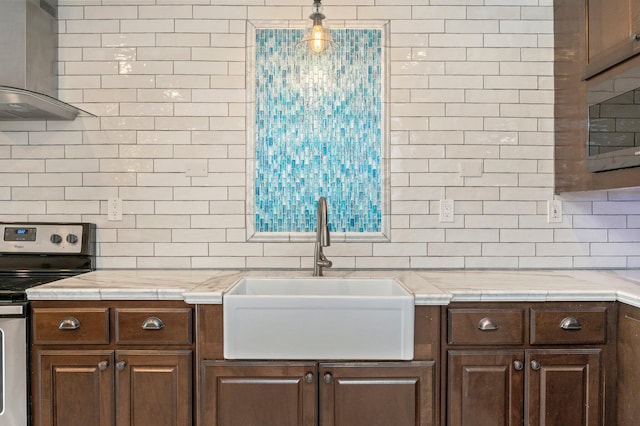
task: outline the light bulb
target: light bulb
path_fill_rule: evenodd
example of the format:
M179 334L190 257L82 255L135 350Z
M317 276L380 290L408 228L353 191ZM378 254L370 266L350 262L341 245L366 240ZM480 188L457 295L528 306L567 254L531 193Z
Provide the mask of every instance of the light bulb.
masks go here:
M317 53L322 52L325 48L325 33L323 28L321 24L317 24L319 25L314 25L311 34L310 38L309 43L311 50Z

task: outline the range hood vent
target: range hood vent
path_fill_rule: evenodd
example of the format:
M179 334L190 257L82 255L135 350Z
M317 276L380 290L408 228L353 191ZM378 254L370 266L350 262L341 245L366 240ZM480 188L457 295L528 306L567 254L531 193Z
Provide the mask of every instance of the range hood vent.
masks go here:
M37 120L73 120L81 113L93 115L57 99L58 92L57 61L58 38L57 31L57 0L0 0L0 120L6 121Z

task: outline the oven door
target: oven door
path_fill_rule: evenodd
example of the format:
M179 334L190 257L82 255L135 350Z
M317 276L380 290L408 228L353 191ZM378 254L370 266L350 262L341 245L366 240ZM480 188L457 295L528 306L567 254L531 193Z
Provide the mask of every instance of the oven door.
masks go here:
M0 426L26 426L28 422L28 399L27 388L28 370L26 304L0 304Z

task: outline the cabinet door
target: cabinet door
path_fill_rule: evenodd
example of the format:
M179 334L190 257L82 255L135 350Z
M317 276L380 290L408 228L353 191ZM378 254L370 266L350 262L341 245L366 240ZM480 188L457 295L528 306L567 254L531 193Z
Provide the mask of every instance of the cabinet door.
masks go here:
M523 368L524 352L511 350L459 351L449 350L448 355L447 414L447 426L511 426L522 425L523 417L523 402L524 398L523 381L524 373Z
M317 409L318 387L316 363L298 362L252 362L202 361L201 407L201 426L317 426Z
M574 426L591 426L602 425L601 412L601 390L600 349L582 349L580 350L544 350L527 352L527 372L528 390L526 411L528 416L526 425L535 426L551 425Z
M162 350L144 351L116 351L116 413L118 426L187 426L192 424L192 352L187 350L179 351Z
M420 362L374 363L332 363L320 364L319 372L320 388L320 426L430 426L435 424L435 361L422 361Z
M39 351L38 356L38 364L36 368L36 393L35 422L36 426L69 425L81 425L112 426L114 406L113 401L113 351Z
M622 426L631 426L636 425L640 416L640 405L637 400L640 393L640 368L638 368L638 360L640 360L640 309L622 303L619 308L618 319L617 364L618 371L617 382L617 425Z
M587 75L589 76L621 61L638 52L640 45L635 37L640 29L640 2L636 0L588 0L586 4L587 24Z

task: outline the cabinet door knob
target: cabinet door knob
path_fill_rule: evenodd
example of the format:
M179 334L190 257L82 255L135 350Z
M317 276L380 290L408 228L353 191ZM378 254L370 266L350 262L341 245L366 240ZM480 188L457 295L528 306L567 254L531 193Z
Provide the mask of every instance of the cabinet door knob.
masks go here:
M635 35L634 37L636 41L640 40L640 33L636 34Z
M58 327L61 330L74 330L80 328L80 324L79 320L74 317L66 317L61 320Z
M540 370L541 366L541 365L538 361L534 360L532 360L530 364L532 369L532 370L536 371Z
M491 331L499 329L498 325L495 321L490 318L486 317L484 317L478 322L477 327L479 330L484 331Z
M568 330L579 330L582 328L581 324L577 318L573 317L569 316L571 317L566 317L561 321L559 325L561 329Z
M126 362L125 361L121 361L117 363L116 364L116 368L120 371L124 370L126 366Z
M163 328L164 328L164 324L162 320L157 317L149 317L144 320L142 325L142 329L147 330L159 330Z
M519 360L515 360L513 363L514 368L516 371L520 371L522 370L524 366L523 362Z
M108 361L102 361L98 363L98 369L101 371L103 371L107 369L109 364Z
M325 373L323 377L323 379L324 383L329 384L332 382L332 374L330 373Z
M314 374L311 372L307 372L305 376L304 377L305 382L310 384L313 383L314 379Z

